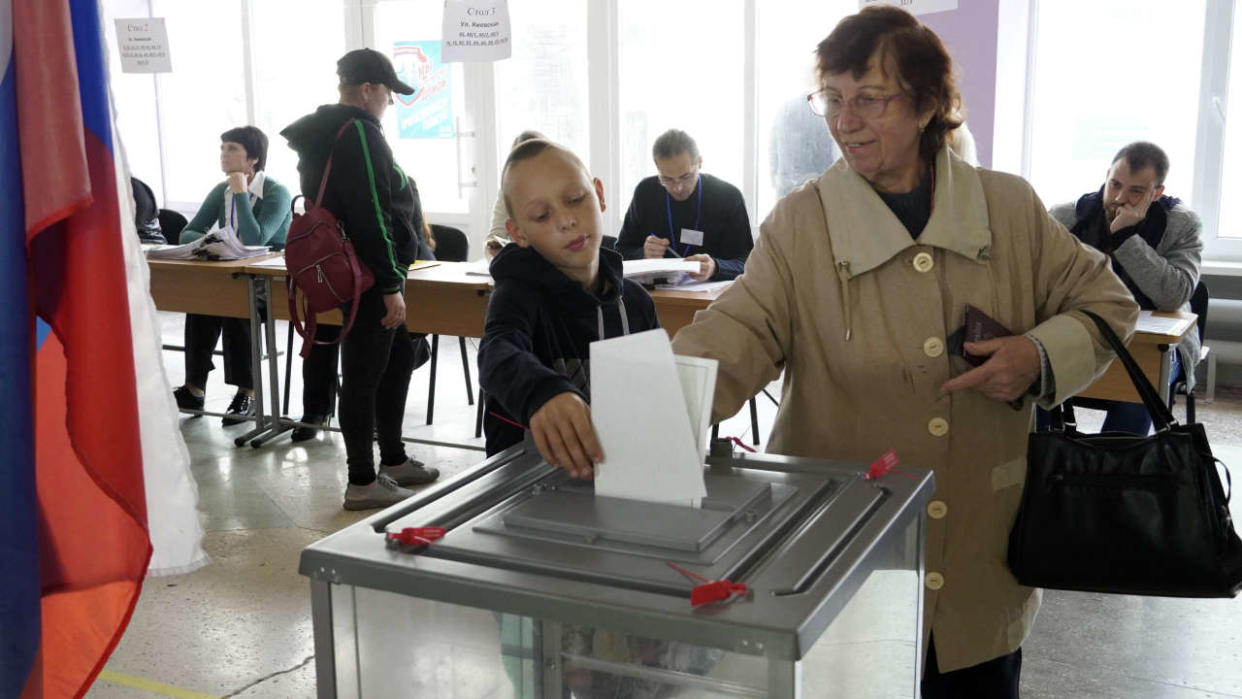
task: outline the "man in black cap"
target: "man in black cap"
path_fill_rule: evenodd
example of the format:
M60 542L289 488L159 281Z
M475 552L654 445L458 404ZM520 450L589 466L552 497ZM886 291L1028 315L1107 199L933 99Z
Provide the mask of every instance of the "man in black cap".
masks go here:
M405 486L432 482L439 472L406 455L401 435L407 391L417 355L405 323L404 285L407 266L417 258L421 232L414 229L414 207L417 201L405 174L396 166L379 121L392 99L392 93L413 94L414 89L398 79L390 59L372 49L360 49L347 53L338 62L340 103L320 107L280 132L298 154L302 195L312 200L317 194L328 157L332 155L332 167L321 204L340 219L362 261L374 273L375 285L361 296L355 324L341 344L340 425L345 438L349 476L343 507L352 510L385 507L413 495ZM373 434L379 443L381 464L377 476L372 449ZM335 366L322 370L334 373Z

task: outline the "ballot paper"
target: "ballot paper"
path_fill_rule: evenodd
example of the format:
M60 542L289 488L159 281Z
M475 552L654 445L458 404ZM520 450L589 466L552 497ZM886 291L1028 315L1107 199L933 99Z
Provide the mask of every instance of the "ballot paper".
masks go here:
M706 493L703 472L706 448L706 435L715 383L716 361L681 357L681 371L665 330L658 329L591 343L591 406L593 422L604 453L604 462L595 468L595 495L697 506Z
M162 247L147 250L146 255L150 259L191 260L214 261L235 260L264 255L270 251L269 246L247 246L242 244L236 232L230 227L216 227L206 233L203 237L188 244Z
M696 261L689 261L679 258L657 258L653 259L626 260L623 263L623 274L625 278L630 279L641 284L649 284L663 283L676 285L681 283L693 281L689 274L699 272L701 265Z

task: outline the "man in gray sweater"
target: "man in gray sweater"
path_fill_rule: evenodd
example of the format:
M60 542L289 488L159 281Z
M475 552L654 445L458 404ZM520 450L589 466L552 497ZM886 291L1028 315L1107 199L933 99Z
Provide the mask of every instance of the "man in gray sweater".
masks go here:
M1199 217L1177 199L1163 194L1169 161L1163 150L1150 142L1135 142L1124 147L1115 155L1101 190L1084 195L1075 202L1054 206L1049 213L1081 240L1110 256L1113 270L1127 286L1142 309L1160 311L1189 310L1189 300L1199 280L1202 246ZM1152 420L1142 404L1117 402L1111 405L1102 431L1123 431L1146 435ZM1179 377L1178 364L1184 372L1188 386L1193 388L1194 366L1198 359L1201 339L1192 331L1178 347L1171 377Z

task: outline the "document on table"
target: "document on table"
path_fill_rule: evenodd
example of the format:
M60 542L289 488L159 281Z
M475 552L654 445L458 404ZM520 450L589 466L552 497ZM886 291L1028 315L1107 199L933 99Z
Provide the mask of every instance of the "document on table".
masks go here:
M1136 331L1164 335L1179 335L1184 332L1192 321L1182 317L1167 317L1153 315L1153 311L1141 310L1136 326Z
M700 263L695 261L687 261L680 258L657 258L653 259L625 260L623 264L623 274L625 278L631 279L639 283L651 284L660 281L677 284L683 280L689 279L689 274L698 272L700 268Z
M473 276L490 276L490 260L484 258L466 264L465 274Z
M269 246L248 246L242 244L236 232L230 227L221 228L217 227L207 232L203 237L188 244L162 247L147 250L146 255L150 259L191 260L214 261L237 260L264 255L271 251Z
M258 261L253 264L254 267L259 267L281 269L285 269L285 259L282 254L281 256L273 257Z
M713 281L691 282L679 284L657 284L655 288L661 290L668 290L685 291L707 293L726 287L732 284L732 280L726 280L724 281Z
M596 495L696 506L706 493L703 476L707 427L715 384L716 361L674 357L667 333L659 329L591 343L591 406L593 422L604 453L604 463L597 465L594 481Z

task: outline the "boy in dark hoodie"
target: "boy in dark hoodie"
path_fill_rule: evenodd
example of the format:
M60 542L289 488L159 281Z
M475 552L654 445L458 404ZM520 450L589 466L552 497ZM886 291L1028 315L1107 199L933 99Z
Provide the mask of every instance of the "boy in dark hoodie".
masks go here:
M592 177L572 151L538 138L518 145L509 155L502 174L502 191L509 218L505 226L515 244L503 247L490 265L495 288L490 298L479 356L480 380L488 401L484 424L488 456L524 440L523 426L528 426L542 457L551 465L563 467L574 477L588 477L603 455L590 420L589 397L589 345L592 341L660 327L652 300L640 285L623 279L620 254L600 248L605 205L601 180Z

